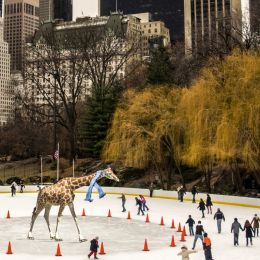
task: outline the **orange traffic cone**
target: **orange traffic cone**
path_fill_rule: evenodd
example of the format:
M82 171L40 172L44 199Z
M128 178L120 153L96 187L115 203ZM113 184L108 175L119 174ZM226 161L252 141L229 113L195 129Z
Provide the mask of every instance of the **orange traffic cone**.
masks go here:
M130 220L131 218L130 211L128 211L128 214L127 219Z
M111 212L109 208L108 215L107 217L112 217L111 214Z
M175 227L174 223L174 219L172 219L172 223L171 228L174 229Z
M86 216L85 211L85 209L83 207L82 216Z
M5 218L10 219L10 213L8 209L7 216L7 217Z
M186 229L184 225L183 230L184 236L187 236Z
M181 234L181 240L179 241L184 242L187 240L185 240L184 229Z
M8 248L6 254L13 254L11 246L11 245L10 241L8 244Z
M149 222L149 217L148 212L146 216L146 221L144 222L149 223L150 221Z
M177 233L178 232L182 232L181 225L179 222Z
M173 234L172 237L170 247L175 247L176 246Z
M60 248L60 244L58 243L55 256L62 256Z
M102 241L100 248L100 250L99 254L102 255L106 254L104 249L104 245Z
M164 221L162 216L161 219L160 225L164 225Z
M144 251L150 251L148 247L147 239L145 239L144 246L143 252Z

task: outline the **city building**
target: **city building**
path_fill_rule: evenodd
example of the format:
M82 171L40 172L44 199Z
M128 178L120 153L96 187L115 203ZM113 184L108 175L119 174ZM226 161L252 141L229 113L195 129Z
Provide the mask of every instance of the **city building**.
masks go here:
M175 42L178 41L184 42L184 0L134 0L99 0L99 16L108 16L112 12L121 11L125 14L150 13L153 21L160 21L164 22L166 27L170 30L170 39Z
M233 37L239 41L243 41L247 34L251 34L252 30L259 34L260 23L259 18L259 10L260 6L259 1L249 0L184 0L185 20L185 51L187 55L197 51L200 48L205 48L210 45L220 45L222 40L229 33L231 37Z
M3 9L3 2L4 1L0 0L0 11L1 9L0 16L0 126L2 126L6 124L11 117L12 119L13 113L13 106L14 98L13 91L11 86L10 77L10 56L9 52L8 43L4 41L4 32L3 34L4 28Z
M55 19L61 19L65 21L72 21L72 0L39 0L39 8L40 6L39 12L40 20L41 22L46 21L51 21Z
M22 70L23 64L24 47L29 38L31 38L39 27L39 0L5 0L5 5L4 28L4 37L5 41L9 43L9 52L11 56L11 70Z

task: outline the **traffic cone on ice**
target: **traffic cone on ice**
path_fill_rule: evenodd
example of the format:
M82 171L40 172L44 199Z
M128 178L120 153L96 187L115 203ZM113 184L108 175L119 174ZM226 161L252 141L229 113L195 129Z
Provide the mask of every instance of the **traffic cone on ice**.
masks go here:
M185 240L184 229L181 234L181 240L179 241L184 242L187 240Z
M187 236L186 229L184 225L182 233L183 231L184 234L184 236Z
M147 239L145 239L144 243L144 247L143 251L150 251L148 247Z
M172 219L172 223L171 228L174 229L175 227L174 223L174 219Z
M128 214L127 219L130 220L131 218L130 211L128 211Z
M182 232L181 225L179 222L177 233L178 232Z
M107 217L112 217L111 214L111 212L109 208L108 215Z
M8 244L8 248L6 254L13 254L11 246L11 245L10 241Z
M10 213L8 209L7 216L7 217L5 218L10 219Z
M55 256L62 256L60 248L60 244L58 243Z
M84 216L86 216L85 211L85 209L83 207L82 216L86 217Z
M161 219L160 225L164 226L162 225L164 225L164 221L162 216Z
M100 248L100 250L99 254L102 255L106 254L104 249L104 245L102 241Z
M150 223L149 218L148 212L146 216L146 221L144 222L149 223Z
M175 247L176 246L173 234L172 237L170 247Z

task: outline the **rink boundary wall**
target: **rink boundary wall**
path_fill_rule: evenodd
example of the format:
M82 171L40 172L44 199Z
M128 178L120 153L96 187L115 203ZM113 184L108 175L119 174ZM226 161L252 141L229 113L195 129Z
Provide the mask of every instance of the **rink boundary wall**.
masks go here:
M243 207L256 208L260 209L260 199L256 198L252 198L235 196L227 196L223 195L211 194L213 204L218 204ZM121 187L103 187L104 192L111 195L120 195L123 193L128 196L136 196L143 195L149 198L149 193L150 193L148 189L127 188ZM177 200L178 195L176 191L154 190L153 195L153 199L158 199ZM37 192L38 188L36 186L28 185L25 189L24 193L33 193ZM10 186L0 186L0 193L10 193ZM192 201L192 194L189 192L187 192L184 198L184 201ZM206 199L206 194L200 193L196 195L196 201L201 198ZM86 193L87 187L83 187L78 189L75 193ZM19 194L19 187L17 191Z

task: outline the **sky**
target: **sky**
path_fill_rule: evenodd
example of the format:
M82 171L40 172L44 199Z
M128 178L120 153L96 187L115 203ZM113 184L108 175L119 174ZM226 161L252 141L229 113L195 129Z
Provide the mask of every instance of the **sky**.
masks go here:
M87 16L94 16L98 15L98 0L73 0L73 19L74 21L76 17ZM82 14L83 12L83 16Z

